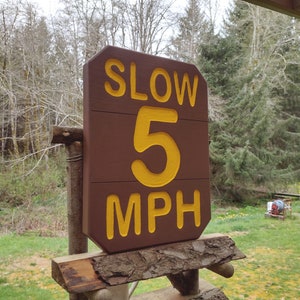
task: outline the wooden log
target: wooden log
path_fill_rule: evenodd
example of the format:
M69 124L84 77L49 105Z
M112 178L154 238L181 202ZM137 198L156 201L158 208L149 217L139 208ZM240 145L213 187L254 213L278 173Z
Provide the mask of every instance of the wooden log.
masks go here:
M276 199L277 197L280 198L286 198L284 197L292 198L296 198L300 199L300 194L290 193L272 193L272 199Z
M71 293L81 293L113 286L172 274L176 274L191 270L206 268L213 265L226 263L233 260L245 258L245 256L236 246L234 242L229 236L218 234L204 236L197 240L183 242L159 246L122 253L112 254L82 254L80 257L76 256L70 256L63 258L57 258L52 260L52 277L63 287Z
M226 263L222 264L218 264L207 267L210 271L214 272L226 278L228 278L232 277L234 273L234 269L232 265L229 263Z
M232 239L224 235L210 235L197 240L171 244L148 248L124 253L120 253L104 256L96 257L93 259L94 263L94 268L100 279L106 282L110 285L121 284L129 282L163 276L169 274L175 274L194 269L198 269L217 264L222 264L231 261L237 255L241 255Z
M171 274L167 275L167 277L172 284L174 288L175 288L179 291L181 295L195 295L199 293L199 273L198 269L194 270L191 270L183 272L176 274Z
M104 253L99 252L97 253L88 253L66 256L58 258L52 259L52 278L65 289L70 293L82 293L96 290L106 288L107 284L99 280L98 277L93 268L92 261L93 257L96 257Z
M82 147L82 143L78 141L70 143L66 143L67 161L68 162L67 169L67 202L68 224L68 250L70 255L84 253L88 252L88 241L87 237L83 234L82 229L82 216L83 186L82 188L83 180L83 176ZM87 297L83 294L69 294L69 300L87 300Z
M85 253L88 251L88 239L82 232L82 199L83 167L82 156L83 152L82 145L83 136L81 128L53 127L52 143L63 143L66 147L68 165L67 166L67 202L68 224L68 251L70 255L74 254ZM88 298L83 294L69 294L69 300L85 300Z
M77 157L82 157L82 142L74 142L66 147L67 155L67 160L68 164L67 169L68 176L67 177L68 180L67 185L67 195L68 199L67 203L68 219L68 229L69 253L70 255L84 253L88 251L88 241L87 237L83 234L82 229L82 205L83 200L82 189L82 177L83 167L82 158L80 159Z
M167 275L168 280L169 279L173 286L175 288L179 291L181 295L197 295L199 292L199 273L197 269L196 270L192 270L184 272L177 274L171 274ZM217 264L207 267L206 268L213 272L214 272L226 278L228 278L232 277L234 273L234 269L232 265L229 263L225 263L223 264Z
M62 144L69 145L74 142L82 142L83 140L83 130L82 128L70 127L65 127L53 126L52 129L52 139L51 143L58 144Z

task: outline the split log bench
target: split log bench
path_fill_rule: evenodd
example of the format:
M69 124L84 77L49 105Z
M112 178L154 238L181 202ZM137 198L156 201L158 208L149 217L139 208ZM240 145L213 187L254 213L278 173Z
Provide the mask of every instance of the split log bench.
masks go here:
M114 296L113 287L118 287L117 292L120 292L120 286L133 282L164 276L168 277L172 284L180 293L180 294L173 289L165 289L162 291L155 291L155 298L153 293L149 295L135 296L133 299L197 299L228 299L221 291L199 279L198 274L198 269L206 268L223 276L228 278L232 276L234 272L233 266L229 262L233 260L242 259L246 257L236 246L233 240L229 236L218 234L211 235L206 235L196 240L189 241L153 247L120 253L108 254L101 252L80 254L57 258L52 259L52 276L56 282L70 293L76 293L84 294L91 299L116 299L120 300L124 298ZM101 298L107 291L100 292L106 289L110 290L111 298ZM209 298L204 298L204 294L209 295ZM94 297L98 292L99 298Z

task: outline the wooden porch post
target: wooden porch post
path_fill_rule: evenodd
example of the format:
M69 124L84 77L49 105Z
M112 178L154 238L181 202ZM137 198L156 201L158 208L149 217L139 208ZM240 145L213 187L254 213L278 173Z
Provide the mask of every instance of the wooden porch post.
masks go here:
M53 134L52 143L61 143L65 145L67 156L67 203L68 225L68 255L84 253L88 252L88 239L82 232L82 180L83 164L82 139L83 141L82 129L71 128L53 127ZM84 300L89 299L83 294L70 294L69 299L72 300Z

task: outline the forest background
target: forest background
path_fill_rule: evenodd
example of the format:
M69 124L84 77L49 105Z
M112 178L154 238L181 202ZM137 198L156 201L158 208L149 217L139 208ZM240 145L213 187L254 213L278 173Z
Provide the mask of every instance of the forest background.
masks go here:
M59 198L64 206L66 178L63 146L50 144L52 125L82 127L82 69L85 62L107 45L113 45L195 64L207 80L209 89L209 112L211 187L213 198L242 203L257 193L268 193L281 190L299 192L300 170L300 75L300 24L298 19L240 1L232 1L224 20L220 23L220 0L188 0L184 8L178 6L174 1L148 0L97 0L61 0L57 14L45 17L37 5L28 1L16 0L0 1L0 130L1 170L0 185L1 231L11 230L22 231L35 226L36 212L33 208L37 205L45 220L52 215L56 216L57 228L64 228L62 219L58 218L62 211L60 206L50 214L48 206ZM16 211L24 216L16 218ZM47 201L47 209L41 208Z

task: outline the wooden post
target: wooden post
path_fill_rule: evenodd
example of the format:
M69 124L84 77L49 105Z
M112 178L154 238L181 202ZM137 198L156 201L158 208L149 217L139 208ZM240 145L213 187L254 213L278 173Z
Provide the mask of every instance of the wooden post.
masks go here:
M65 147L68 155L67 160L68 164L67 169L68 177L67 190L68 200L67 202L68 218L69 250L69 255L75 254L84 253L88 251L88 247L87 238L82 232L82 142L77 141Z
M176 274L171 274L167 275L167 277L172 284L174 288L176 288L180 293L180 294L184 296L189 295L197 295L199 292L199 273L198 269L194 269Z
M82 129L72 128L53 127L53 134L52 143L63 143L66 147L68 165L67 166L67 203L68 225L68 249L69 255L75 254L86 253L88 250L88 239L82 232L82 174L83 170L82 151ZM69 299L72 300L85 300L88 298L83 294L70 294Z

